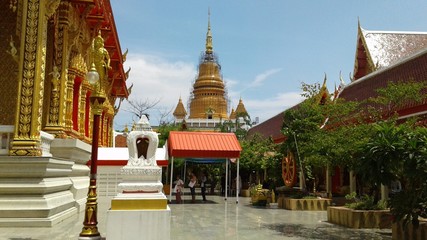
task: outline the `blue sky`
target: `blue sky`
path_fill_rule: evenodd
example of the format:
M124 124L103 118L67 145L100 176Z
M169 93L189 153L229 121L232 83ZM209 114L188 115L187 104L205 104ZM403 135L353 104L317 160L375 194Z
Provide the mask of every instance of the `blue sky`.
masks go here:
M173 0L111 0L114 15L122 50L130 49L124 69L132 68L127 85L134 84L130 99L153 100L160 99L159 104L149 112L152 125L158 124L159 113L175 108L180 95L186 106L192 84L196 76L199 57L205 47L208 13L210 7L214 52L218 55L224 80L227 86L231 107L236 107L241 96L252 119L259 117L260 121L264 121L301 101L300 92L301 82L310 83L322 82L326 72L329 91L333 91L335 84L339 85L339 73L342 72L345 82L349 82L349 75L353 70L355 54L358 19L365 30L410 31L423 32L427 31L427 1L369 0L346 1L338 0L192 0L177 1ZM120 130L137 119L124 110L129 107L124 103L115 119L114 128Z

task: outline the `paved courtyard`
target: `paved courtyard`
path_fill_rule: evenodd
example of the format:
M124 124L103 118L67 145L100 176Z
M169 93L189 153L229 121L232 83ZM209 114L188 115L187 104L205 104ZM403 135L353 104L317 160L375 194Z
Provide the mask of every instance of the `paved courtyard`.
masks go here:
M263 239L273 240L278 239L324 239L333 240L346 239L350 240L381 239L391 239L391 229L380 230L376 229L368 230L361 230L344 228L326 222L327 216L325 211L291 211L274 208L260 208L250 206L250 198L240 198L239 204L235 203L235 198L229 198L226 202L221 196L209 196L206 204L199 200L194 204L189 203L188 196L184 196L184 204L170 204L171 212L171 239L176 240L211 240L232 239L247 240L254 239L258 240ZM82 228L83 214L63 222L51 228L0 228L0 240L54 240L77 239ZM98 226L102 237L106 237L106 212L110 205L110 198L100 196L99 201Z

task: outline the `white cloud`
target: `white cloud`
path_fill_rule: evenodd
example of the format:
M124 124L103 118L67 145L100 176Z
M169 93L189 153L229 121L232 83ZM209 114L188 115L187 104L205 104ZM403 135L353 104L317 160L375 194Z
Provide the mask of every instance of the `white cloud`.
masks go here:
M277 68L275 69L271 69L266 71L262 73L257 75L254 80L250 83L248 87L254 87L261 86L265 80L266 81L271 75L273 75L281 71L283 69Z
M246 108L250 115L252 120L255 120L256 117L259 117L260 122L264 121L297 104L301 102L303 99L299 92L289 92L285 93L281 93L272 98L262 99L243 99Z
M249 83L250 84L245 84L241 83L240 86L237 91L232 89L231 88L240 83L237 82L239 81L231 81L232 83L230 88L229 86L229 97L233 99L234 97L238 97L242 96L242 93L251 88L257 88L263 85L264 82L269 79L269 77L281 71L283 69L279 68L273 68L275 69L270 69L255 76L254 80Z
M149 111L151 125L157 125L159 121L159 110L171 109L174 110L178 101L179 97L181 97L186 108L193 81L194 81L197 73L196 63L179 61L171 61L165 58L153 55L137 54L129 54L127 58L125 69L132 68L127 84L129 87L133 82L132 92L129 99L148 100L153 101L159 99L161 100L154 110ZM281 93L271 98L259 99L259 95L252 96L246 95L242 98L245 106L252 118L259 117L260 121L264 121L290 107L300 102L302 98L299 93L293 92ZM129 105L124 101L118 114L115 119L114 128L118 130L123 129L125 124L131 125L133 121L138 121L131 113L124 111ZM239 89L239 84L237 80L233 79L225 79L231 104L230 108L236 108L238 102L243 91ZM256 76L254 79L246 88L260 86L272 75L282 70L280 69L271 69ZM238 91L232 90L238 88Z
M147 99L151 101L159 99L159 104L150 113L150 121L152 125L156 125L159 119L156 115L159 109L168 109L175 108L180 96L186 105L192 84L195 78L197 71L194 63L179 61L174 62L157 56L140 54L128 54L125 69L132 68L127 84L129 87L133 82L132 92L128 100L143 100ZM133 120L138 120L124 110L129 105L124 101L116 118L115 129L122 129L125 124L132 123Z

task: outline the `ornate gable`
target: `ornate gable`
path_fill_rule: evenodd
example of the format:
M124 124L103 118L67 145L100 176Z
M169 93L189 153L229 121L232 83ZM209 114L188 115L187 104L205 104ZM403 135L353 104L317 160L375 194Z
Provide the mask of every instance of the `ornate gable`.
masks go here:
M370 73L379 69L385 68L402 60L422 50L427 48L427 32L402 32L380 31L369 31L361 28L360 23L358 25L358 31L356 53L353 79L356 80Z

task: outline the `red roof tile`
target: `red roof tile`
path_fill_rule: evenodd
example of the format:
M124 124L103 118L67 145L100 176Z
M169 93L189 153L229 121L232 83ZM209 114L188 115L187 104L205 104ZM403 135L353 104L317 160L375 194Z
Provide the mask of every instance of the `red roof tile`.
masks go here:
M248 137L250 137L256 134L259 134L266 138L267 138L271 137L275 143L279 143L284 141L285 137L281 132L282 126L283 126L283 122L284 112L281 112L275 116L253 127L249 129L248 133Z
M201 132L186 132L172 131L169 133L168 146L169 156L178 157L210 158L240 158L241 147L234 133Z
M399 82L401 81L406 82L410 81L419 82L425 82L427 79L427 49L421 52L416 54L409 58L402 60L402 61L384 69L378 70L368 75L353 82L345 87L339 97L349 101L362 101L369 98L378 96L377 90L386 87L388 82ZM401 117L412 114L418 113L425 110L427 107L427 103L425 99L423 102L419 103L409 102L397 109L396 109Z

